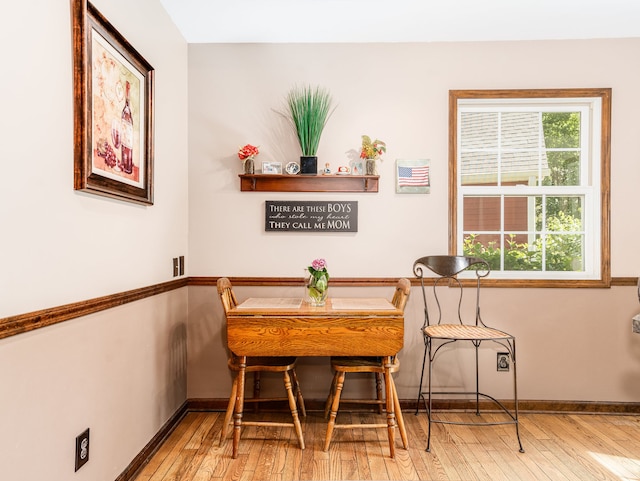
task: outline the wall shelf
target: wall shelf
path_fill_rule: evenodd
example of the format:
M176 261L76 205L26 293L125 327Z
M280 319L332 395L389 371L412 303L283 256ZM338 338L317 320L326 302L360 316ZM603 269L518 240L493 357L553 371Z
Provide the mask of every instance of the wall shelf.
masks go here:
M257 192L363 192L374 193L378 192L379 175L373 175L312 175L248 174L239 174L240 179L241 191L246 192L252 191Z

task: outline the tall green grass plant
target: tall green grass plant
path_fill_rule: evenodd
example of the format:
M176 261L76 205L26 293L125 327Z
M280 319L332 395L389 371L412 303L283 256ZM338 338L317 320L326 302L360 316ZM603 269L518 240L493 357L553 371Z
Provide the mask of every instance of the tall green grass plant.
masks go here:
M319 87L304 86L302 87L294 87L287 94L286 101L289 111L290 119L296 132L302 152L302 156L316 156L322 132L327 122L334 110L332 97L326 89Z

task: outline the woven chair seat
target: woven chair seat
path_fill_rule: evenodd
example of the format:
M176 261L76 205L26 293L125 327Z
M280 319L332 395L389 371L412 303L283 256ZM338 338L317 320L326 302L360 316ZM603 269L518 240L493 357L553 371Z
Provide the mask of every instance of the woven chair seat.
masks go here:
M331 357L331 365L334 370L341 370L347 372L361 372L384 373L384 365L381 357ZM398 371L400 367L400 363L397 357L395 357L389 371L393 373Z
M287 371L295 368L296 357L247 357L246 372L259 371L270 371L274 372ZM228 367L233 370L236 371L240 369L240 364L239 359L234 358L228 360Z
M487 327L456 324L444 324L440 325L435 325L424 327L424 334L430 337L440 339L463 340L489 340L512 339L513 336L502 331Z

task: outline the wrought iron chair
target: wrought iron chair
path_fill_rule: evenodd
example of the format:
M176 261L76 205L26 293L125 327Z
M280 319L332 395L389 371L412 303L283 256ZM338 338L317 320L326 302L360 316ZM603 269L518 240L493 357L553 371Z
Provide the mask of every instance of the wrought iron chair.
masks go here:
M519 433L516 362L516 341L514 336L503 331L489 327L483 321L480 315L480 280L491 273L487 262L479 258L459 256L426 256L415 261L413 267L414 275L420 279L424 304L424 322L422 328L425 346L416 412L417 415L422 400L426 409L428 420L427 451L430 451L432 423L475 425L485 426L507 424L514 424L520 452L524 452ZM469 342L475 347L475 391L433 391L433 365L437 355L446 346L450 346L458 341ZM479 348L484 341L496 343L507 351L513 373L513 409L507 408L504 403L494 397L480 391L479 374ZM508 417L505 421L479 421L465 422L434 418L433 403L433 395L453 395L474 396L476 415L480 416L480 399L493 401ZM475 319L470 323L464 324L462 312L463 285L457 276L465 270L473 271L475 279ZM454 296L457 301L457 308L452 308L445 312L442 296L438 296L439 287L459 288L459 295ZM437 277L427 277L428 282L433 282L432 295L427 295L428 288L425 284L425 268L434 273ZM428 305L437 307L437 317L430 317ZM425 370L427 366L427 392L422 392ZM445 320L445 315L452 316Z
M324 450L328 450L333 430L337 428L388 428L387 423L346 425L334 423L338 411L340 402L345 403L351 403L377 405L379 414L382 414L386 402L382 394L382 380L385 367L383 358L371 357L339 357L335 356L330 358L334 375L329 395L325 405L325 417L329 419ZM346 373L374 373L376 382L376 399L341 399L341 393ZM404 311L411 289L411 282L407 279L399 279L391 303L399 309ZM404 448L408 449L408 440L398 397L393 379L391 379L391 389L398 428ZM395 373L400 369L400 363L396 355L392 360L390 372ZM394 458L395 447L390 445L390 455Z
M301 425L298 414L298 408L302 416L306 416L305 406L295 371L296 357L247 357L245 372L251 372L255 375L261 372L282 372L287 397L263 398L259 397L259 386L254 386L254 397L245 399L245 402L253 402L288 401L293 419L293 423L283 423L260 421L243 421L242 426L282 426L293 427L296 432L301 449L305 448ZM234 412L238 386L238 378L237 374L240 369L240 358L228 350L228 366L230 370L236 373L232 386L231 392L222 427L220 445L224 441L228 433L232 416ZM227 312L238 304L229 278L220 278L217 282L217 288L226 316Z

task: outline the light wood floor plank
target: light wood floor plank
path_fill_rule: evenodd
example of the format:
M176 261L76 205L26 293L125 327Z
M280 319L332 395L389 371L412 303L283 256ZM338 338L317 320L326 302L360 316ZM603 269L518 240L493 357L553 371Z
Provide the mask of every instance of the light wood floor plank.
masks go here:
M242 432L238 459L231 459L232 445L231 436L218 446L223 415L217 412L192 412L187 414L132 481L323 481L327 480L424 481L617 481L640 480L640 416L595 414L521 414L520 433L526 453L519 453L514 426L469 427L436 424L432 426L432 448L430 453L425 452L428 424L426 414L405 413L404 418L410 445L408 450L403 449L399 434L396 438L396 459L390 459L386 429L373 430L359 428L336 430L328 452L323 451L327 423L321 412L311 412L302 420L306 449L300 450L294 431L286 427L245 427ZM355 424L373 421L377 414L354 413L340 413L343 422ZM457 420L474 419L475 413L441 413ZM286 420L286 413L261 413L261 417L274 421ZM497 419L497 413L481 414L485 419Z
M172 469L173 464L181 462L180 454L184 449L186 445L200 425L208 413L188 413L167 442L161 448L167 447L168 451L165 451L164 455L161 454L158 459L161 460L158 464L153 463L154 456L148 466L152 471L147 479L150 481L159 481L164 479ZM178 428L183 427L183 430Z

